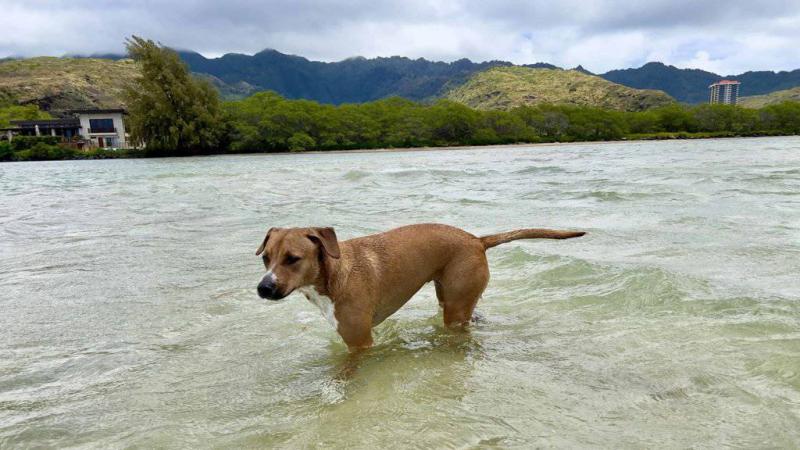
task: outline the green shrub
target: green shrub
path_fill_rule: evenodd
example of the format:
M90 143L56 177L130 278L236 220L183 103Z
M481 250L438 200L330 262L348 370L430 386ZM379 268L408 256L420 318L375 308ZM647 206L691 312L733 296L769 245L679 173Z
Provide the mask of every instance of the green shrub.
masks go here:
M31 151L29 150L23 150L14 153L12 159L14 161L30 161L31 159Z
M11 147L10 143L6 141L0 141L0 161L9 161L13 159L14 152Z
M315 148L316 142L312 137L307 134L299 132L292 135L288 140L288 147L291 152L297 152L307 150Z
M13 151L18 151L30 149L40 143L47 145L58 145L61 139L60 137L56 136L15 136L11 142L11 147Z
M77 153L74 149L67 147L63 147L59 145L51 145L41 141L29 147L21 150L15 151L9 145L9 150L12 150L13 154L7 156L5 160L24 161L34 161L55 160L72 159L76 158Z

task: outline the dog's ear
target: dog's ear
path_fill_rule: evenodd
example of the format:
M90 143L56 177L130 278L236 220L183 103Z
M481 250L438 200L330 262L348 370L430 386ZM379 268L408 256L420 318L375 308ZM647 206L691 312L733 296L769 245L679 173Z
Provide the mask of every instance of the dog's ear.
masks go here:
M341 256L337 238L334 229L331 227L318 227L314 228L311 228L307 237L322 247L325 253L332 258L337 259Z
M279 229L274 227L268 230L262 242L258 248L255 254L257 256L261 255L264 251L266 247L270 234Z

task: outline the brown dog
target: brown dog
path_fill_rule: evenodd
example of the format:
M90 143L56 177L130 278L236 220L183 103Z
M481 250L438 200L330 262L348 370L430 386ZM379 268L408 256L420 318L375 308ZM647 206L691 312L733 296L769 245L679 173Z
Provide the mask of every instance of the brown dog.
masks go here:
M397 228L387 232L339 242L333 228L271 228L255 254L262 255L267 272L258 286L258 295L263 298L278 300L297 290L318 306L351 350L370 347L373 343L371 329L399 309L427 282L434 281L437 298L444 311L445 326L454 327L466 325L471 318L476 304L488 283L490 274L484 250L509 241L534 238L563 239L584 236L584 232L561 231L544 229L523 229L479 238L458 228L439 224L420 224Z

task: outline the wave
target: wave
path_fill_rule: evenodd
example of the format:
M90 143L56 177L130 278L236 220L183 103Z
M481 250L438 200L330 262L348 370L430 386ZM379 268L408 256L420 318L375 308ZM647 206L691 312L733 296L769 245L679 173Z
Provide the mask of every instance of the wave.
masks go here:
M349 181L358 181L368 177L372 174L371 173L358 170L350 170L343 175L342 178Z
M517 170L512 172L514 174L550 174L563 173L567 173L569 172L561 167L555 166L530 166L525 168Z

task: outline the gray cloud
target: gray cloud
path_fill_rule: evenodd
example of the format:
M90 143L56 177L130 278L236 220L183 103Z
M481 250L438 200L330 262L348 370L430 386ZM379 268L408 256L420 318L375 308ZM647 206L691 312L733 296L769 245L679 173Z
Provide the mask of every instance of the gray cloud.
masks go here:
M254 53L266 47L321 60L337 60L356 55L371 57L395 55L450 60L466 57L475 60L502 59L520 63L543 61L569 67L581 64L594 72L637 65L653 59L683 67L696 67L725 74L758 69L788 70L800 67L800 2L796 0L727 1L655 0L604 0L592 1L498 0L491 2L472 0L398 0L378 2L362 0L230 0L226 1L194 0L163 1L155 0L3 0L3 26L0 30L0 56L58 55L72 53L120 52L125 37L134 34L152 38L163 43L213 56L228 52Z

